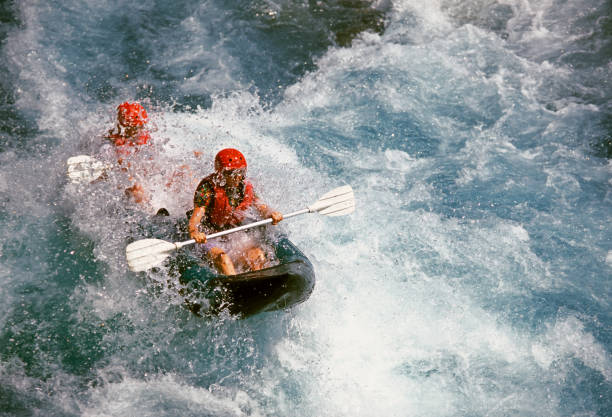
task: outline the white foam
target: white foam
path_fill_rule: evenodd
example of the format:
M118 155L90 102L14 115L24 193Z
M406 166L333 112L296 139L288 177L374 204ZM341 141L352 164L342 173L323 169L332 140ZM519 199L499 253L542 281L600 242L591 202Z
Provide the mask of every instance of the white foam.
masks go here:
M202 177L212 170L212 156L224 146L239 147L249 158L249 171L266 198L283 209L297 209L340 181L354 185L358 207L352 216L340 219L307 216L281 225L314 262L318 281L311 299L291 312L265 315L244 322L245 329L262 325L279 332L268 349L248 340L245 350L261 348L263 365L256 364L241 387L200 386L177 374L135 376L129 371L164 347L184 347L172 331L192 324L164 270L144 281L126 274L124 252L131 216L104 209L122 205L112 179L77 196L78 189L66 190L67 200L74 200L73 226L95 241L94 257L105 264L102 282L90 283L86 276L69 301L79 305L74 318L88 324L120 317L137 330L120 330L105 336L105 342L134 349L113 354L109 359L117 362L117 379L102 375L102 384L90 389L81 410L83 415L155 415L169 407L196 414L269 415L266 402L289 415L431 415L496 414L556 415L563 392L563 381L575 357L610 380L610 355L578 318L551 319L543 333L514 327L505 309L496 310L495 297L517 297L554 289L549 263L538 256L530 233L540 218L530 224L498 217L493 209L473 218L456 218L439 207L447 197L434 180L438 174L460 173L448 182L461 188L502 175L496 157L520 171L523 162L548 177L549 192L574 196L582 192L578 174L556 166L546 172L539 169L548 148L521 144L517 137L539 130L552 135L562 127L554 119L598 110L569 104L559 114L543 111L539 95L543 80L556 77L562 80L569 72L547 62L532 64L503 49L504 41L470 25L456 29L441 10L442 2L395 2L386 35L364 34L349 48L332 48L317 63L320 68L286 90L285 99L273 112L261 108L258 95L243 91L213 98L213 107L185 114L157 108L150 111L155 137L168 142L162 147L162 168L170 169L176 161L189 163ZM41 126L69 133L70 120L61 113L80 99L61 82L66 70L39 56L35 12L25 18L27 29L8 38L6 50L13 66L21 69L19 106L44 111ZM373 127L376 109L408 115L441 144L425 159L400 147L413 138L397 136L395 143L338 152L333 142L326 151L344 168L337 172L299 158L291 128L336 130L348 141L358 137L360 126ZM190 206L192 188L182 187L180 196L166 190L163 175L147 179L156 196L153 205L170 207L173 214ZM165 58L177 66L189 62L190 53L208 57L214 53L197 44L205 28L189 17L180 26L194 39L184 50L172 51ZM215 72L200 71L179 88L205 93L209 84L236 85L220 63ZM220 321L198 321L197 327L218 329L223 337L203 331L204 339L187 343L235 344L236 326ZM27 191L15 197L14 208L35 210L36 215L49 216L48 210L36 206L36 193ZM449 102L483 120L473 126L435 106ZM540 40L553 36L540 15L535 17L533 39ZM99 129L100 118L95 113L79 121L83 135ZM241 358L235 352L213 364L230 374ZM503 107L503 114L488 113L481 100ZM301 410L292 410L292 389L302 402ZM508 123L526 124L509 135ZM282 328L284 318L292 316L293 328ZM535 3L518 2L515 7L536 8ZM555 157L571 159L577 155L560 152ZM200 160L190 155L194 150L205 152ZM37 179L24 180L22 186L36 185ZM486 75L488 63L500 68ZM416 28L405 23L416 15ZM508 180L513 189L520 177ZM605 260L612 267L611 250ZM26 232L16 238L27 242ZM497 121L487 126L487 117Z
M386 168L390 170L406 171L410 169L410 166L415 163L415 159L411 157L408 153L398 150L387 149L383 152L388 162Z
M393 261L369 239L367 246L374 249L375 257L368 259L363 257L362 243L355 243L345 247L328 247L317 252L319 264L325 267L320 274L315 296L309 301L308 312L313 320L300 323L299 333L304 342L280 341L276 348L279 359L286 372L302 372L308 384L306 392L317 396L314 414L391 415L453 415L468 409L475 413L485 412L501 405L509 395L517 401L513 405L525 413L541 413L551 402L550 393L534 379L529 337L498 323L495 316L476 307L473 301L437 280L418 273L407 282L398 282L399 276L415 273L395 268L395 274L383 266ZM346 270L340 276L329 254L342 250ZM495 372L496 389L479 392L478 384L490 379ZM522 391L525 378L532 389L529 393ZM464 395L470 396L469 404L464 403ZM514 378L521 380L518 385Z
M41 34L40 11L34 7L28 7L24 4L20 4L19 12L22 23L19 29L12 32L6 38L3 49L9 67L17 70L16 74L12 74L15 78L16 106L25 114L39 113L38 125L41 130L48 130L57 133L66 131L69 127L71 122L66 117L70 114L69 109L71 91L67 88L67 84L63 79L66 71L57 62L57 55L52 46L45 46L40 38ZM59 77L53 74L59 70Z
M510 230L511 230L513 235L516 236L519 241L526 242L530 240L529 235L529 234L521 225L518 225L514 226L510 226Z
M568 363L568 359L577 358L585 365L600 372L609 383L612 379L612 358L605 348L594 337L590 332L586 331L581 320L573 316L569 316L558 320L550 325L547 333L537 342L532 346L532 352L539 365L546 369L555 365Z
M82 406L82 415L87 417L104 416L124 416L128 415L149 416L158 416L169 409L176 415L203 415L260 416L265 415L265 410L260 409L259 405L244 391L212 386L208 389L193 386L184 381L180 377L170 374L142 378L122 377L121 382L105 383L101 387L90 390L89 395L91 399L87 404Z

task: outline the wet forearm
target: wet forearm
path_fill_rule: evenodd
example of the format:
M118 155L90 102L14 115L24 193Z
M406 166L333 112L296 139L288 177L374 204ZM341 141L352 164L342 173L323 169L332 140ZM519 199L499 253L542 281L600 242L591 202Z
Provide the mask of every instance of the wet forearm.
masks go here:
M189 231L190 235L192 235L200 231L199 228L201 221L205 214L205 209L202 207L196 207L190 218L189 223Z

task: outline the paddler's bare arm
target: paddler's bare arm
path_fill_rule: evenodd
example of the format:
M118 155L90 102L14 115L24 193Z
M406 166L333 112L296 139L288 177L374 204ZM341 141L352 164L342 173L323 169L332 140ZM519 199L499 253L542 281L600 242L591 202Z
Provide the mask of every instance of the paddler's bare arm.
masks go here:
M256 207L260 213L264 218L272 218L272 224L275 225L283 219L282 213L278 212L279 211L274 211L267 206L267 205L259 203L260 204L256 204Z
M205 215L205 207L195 207L189 221L189 231L190 237L198 243L206 243L206 237L205 233L201 232L199 229L200 224Z

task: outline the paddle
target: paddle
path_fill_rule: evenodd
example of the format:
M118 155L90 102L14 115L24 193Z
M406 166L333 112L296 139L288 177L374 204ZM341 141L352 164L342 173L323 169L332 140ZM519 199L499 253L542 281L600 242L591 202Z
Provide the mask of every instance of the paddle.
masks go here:
M194 239L182 242L170 242L159 239L143 239L129 244L126 248L126 256L130 270L137 272L144 271L160 264L174 251L191 244L196 243ZM317 213L328 216L340 216L349 214L353 212L355 208L354 193L350 186L346 185L337 188L325 194L314 203L306 208L284 215L284 219L307 213ZM243 230L271 223L273 219L269 218L263 220L216 233L206 236L207 240Z
M111 168L110 164L106 164L88 155L77 155L79 156L70 157L67 161L67 173L72 183L78 184L91 182L101 177L105 170Z

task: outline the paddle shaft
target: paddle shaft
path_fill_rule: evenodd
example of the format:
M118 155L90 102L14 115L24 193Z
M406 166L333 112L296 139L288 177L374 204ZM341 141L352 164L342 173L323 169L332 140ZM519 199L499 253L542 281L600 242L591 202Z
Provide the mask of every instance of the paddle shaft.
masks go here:
M138 241L131 243L126 247L126 256L130 269L135 272L144 271L161 263L173 251L188 245L195 243L194 239L183 242L169 242L158 239L143 239ZM350 186L346 185L337 188L325 194L314 203L306 208L284 215L284 219L307 213L317 213L327 216L340 216L352 213L355 208L355 204L353 192ZM205 236L209 239L271 223L273 219L269 218L263 220Z
M272 223L272 218L268 218L263 220L251 223L215 233L206 236L207 240L219 237L240 231L267 224ZM282 216L284 220L285 219L292 217L310 212L309 208L305 208ZM182 242L175 242L177 249L195 243L194 239Z

